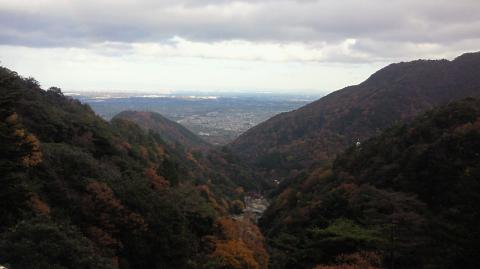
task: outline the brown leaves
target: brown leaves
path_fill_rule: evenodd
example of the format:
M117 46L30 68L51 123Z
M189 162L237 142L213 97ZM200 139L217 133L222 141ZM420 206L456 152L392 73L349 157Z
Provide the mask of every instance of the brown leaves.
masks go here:
M41 162L43 157L40 147L40 142L37 137L32 134L28 134L25 129L21 128L19 129L15 129L14 134L18 139L16 145L18 150L22 150L24 153L20 160L21 164L26 167L31 167L35 166ZM15 112L12 116L8 117L6 121L12 121L16 122L16 115Z
M381 268L381 263L382 257L376 252L358 252L351 254L342 254L336 257L338 264L334 265L318 265L313 269L377 269Z
M97 220L104 229L111 233L115 233L118 229L117 226L122 225L127 225L133 229L142 230L146 230L147 226L142 216L136 213L131 211L127 208L117 199L109 186L102 182L92 181L86 187L88 194L84 199L82 205L82 209L86 215L91 215L92 211L97 213L95 215Z
M157 174L157 170L152 167L145 169L145 176L149 179L152 189L159 190L165 189L165 188L169 187L170 184L169 183L165 178Z
M216 224L218 232L218 237L214 240L216 248L214 252L211 255L214 259L219 260L225 263L224 265L233 268L268 268L268 254L265 248L264 238L257 226L247 221L235 220L228 217L218 219Z
M252 250L248 249L244 242L240 240L228 240L226 241L220 241L216 242L216 247L214 252L210 256L213 258L223 266L227 268L238 269L242 269L246 268L251 269L259 269L260 267L258 263L254 258Z
M22 160L22 164L27 167L37 166L36 165L42 162L43 155L42 154L40 147L40 142L33 134L29 134L24 137L24 143L28 144L31 148L31 150L27 155L23 156Z
M37 213L44 216L49 216L51 211L49 206L43 200L42 201L38 195L35 194L30 197L30 204L33 210Z
M18 123L18 114L15 112L13 113L5 119L5 122L11 125L14 125Z

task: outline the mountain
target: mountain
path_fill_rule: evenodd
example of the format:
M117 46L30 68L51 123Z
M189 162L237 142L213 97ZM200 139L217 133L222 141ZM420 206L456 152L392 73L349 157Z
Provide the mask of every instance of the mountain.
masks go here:
M363 141L397 122L411 119L416 115L433 107L466 97L480 97L480 52L464 54L452 61L442 60L421 60L392 64L378 71L361 84L348 87L332 93L314 102L294 111L280 114L258 125L244 133L230 145L231 149L245 160L270 173L270 176L284 176L306 168L315 163L325 163L346 148L358 141Z
M480 236L478 225L480 218L480 100L470 98L434 109L417 117L408 124L398 124L379 135L347 150L338 156L332 164L303 173L281 184L270 206L260 221L272 251L273 268L311 268L316 265L323 268L479 268Z
M199 160L205 157L172 147L154 132L147 132L131 121L118 119L108 122L96 115L89 106L64 96L59 88L41 89L36 79L21 77L13 71L0 67L0 265L10 268L123 268L231 268L235 265L251 268L266 268L268 261L262 235L253 223L229 218L229 212L243 204L244 189L234 182L244 180L242 170L236 170L227 165L238 178L231 178ZM229 162L222 157L233 159L227 152L215 158L219 165Z
M158 113L150 112L124 111L114 116L113 120L118 119L130 120L136 123L144 129L150 130L160 135L163 140L173 145L181 145L193 149L207 149L211 147L208 143L204 141L186 128L179 124L164 117Z
M188 167L191 177L197 178L202 182L208 181L211 182L211 188L215 189L219 192L233 195L232 191L237 187L241 187L246 191L257 191L272 187L262 178L257 176L253 169L225 147L216 148L207 143L184 127L177 123L169 120L157 113L153 112L142 112L124 111L115 116L112 120L114 122L118 120L129 121L136 124L146 131L157 134L176 150L177 153L182 155L184 159L189 160Z

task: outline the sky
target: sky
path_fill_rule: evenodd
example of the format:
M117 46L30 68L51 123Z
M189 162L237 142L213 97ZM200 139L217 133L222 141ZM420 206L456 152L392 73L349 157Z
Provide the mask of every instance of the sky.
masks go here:
M184 90L213 91L229 91L321 93L360 83L377 70L391 63L419 59L453 59L463 53L480 50L480 0L245 0L241 1L219 0L0 0L0 65L14 70L23 76L31 76L37 79L43 87L57 86L66 91L122 91L167 92Z

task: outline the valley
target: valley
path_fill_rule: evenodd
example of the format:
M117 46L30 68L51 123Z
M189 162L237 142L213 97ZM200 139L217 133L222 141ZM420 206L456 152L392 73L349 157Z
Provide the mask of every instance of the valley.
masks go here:
M0 225L0 264L8 268L63 268L133 269L138 268L267 269L299 268L312 269L369 268L478 268L480 204L480 52L464 54L453 60L420 60L389 65L375 73L362 83L341 89L312 102L284 96L196 98L66 95L58 88L42 89L35 79L22 77L8 68L0 68L0 168L2 172L0 194L2 218ZM214 140L206 139L217 129L234 133Z
M0 269L478 269L480 263L480 0L362 0L115 0L93 1L69 0L0 0Z
M69 92L67 94L91 106L94 111L108 121L119 113L126 110L156 112L168 118L181 124L206 141L214 145L225 145L235 139L241 134L250 128L280 113L294 110L318 98L318 95L294 94L254 93L223 94L205 93L201 95L190 93L169 94L159 95L135 93L83 93Z

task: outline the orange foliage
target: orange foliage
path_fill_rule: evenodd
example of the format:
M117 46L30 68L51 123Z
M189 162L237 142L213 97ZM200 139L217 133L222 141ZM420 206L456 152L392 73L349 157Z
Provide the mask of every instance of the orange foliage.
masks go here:
M33 134L29 134L23 139L25 139L25 143L28 143L31 147L31 152L27 155L23 157L22 162L24 166L28 167L35 166L41 162L43 157L42 153L40 149L40 142Z
M169 182L163 177L157 174L156 170L152 167L145 169L145 175L150 181L150 182L152 189L159 190L166 188L169 186Z
M17 144L18 148L26 146L30 148L29 152L21 158L21 162L24 166L29 167L35 166L41 162L43 156L40 147L40 141L32 134L26 134L25 129L16 129L14 134L21 139Z
M119 145L124 149L127 151L130 151L132 149L132 145L126 141L121 141Z
M147 226L142 216L129 210L121 204L120 200L117 199L109 186L104 183L96 181L92 181L87 185L86 190L90 194L83 198L82 209L86 215L90 215L92 211L96 212L96 216L102 227L106 230L113 233L117 231L117 224L125 225L134 229L143 230L147 230Z
M30 197L30 203L33 210L37 213L41 215L48 216L50 215L50 208L43 200L42 201L38 195L35 194Z
M196 160L191 152L187 152L186 155L186 159L191 161L196 162Z
M253 253L255 260L260 268L268 268L268 261L269 257L265 247L265 240L258 227L250 222L242 220L235 220L231 218L227 217L223 217L218 219L216 225L219 232L219 237L224 240L234 240L243 242Z
M381 268L381 257L378 253L374 252L356 252L358 253L348 254L349 255L343 254L338 256L336 260L338 264L334 265L318 265L313 269L377 269Z
M186 153L186 159L194 163L198 168L203 169L204 169L203 165L197 161L197 160L194 156L191 151L190 151Z
M248 249L244 242L240 240L229 240L225 241L220 241L216 242L216 247L214 252L210 256L219 262L223 266L227 268L238 269L259 269L260 267L256 260L254 258L252 250Z

